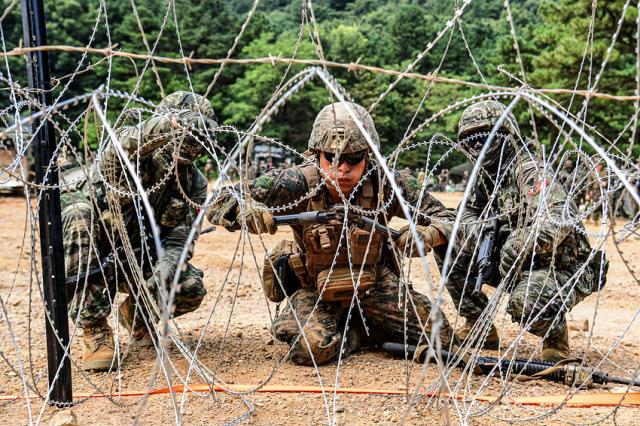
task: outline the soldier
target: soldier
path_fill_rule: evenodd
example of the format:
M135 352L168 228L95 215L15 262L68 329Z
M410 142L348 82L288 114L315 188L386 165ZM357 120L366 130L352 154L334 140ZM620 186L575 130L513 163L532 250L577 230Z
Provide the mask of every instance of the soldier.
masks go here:
M450 182L449 171L447 168L443 168L438 177L439 191L443 192L447 192L448 190L449 184Z
M464 230L464 244L445 284L466 323L456 334L461 339L474 340L469 344L476 346L481 344L480 334L473 329L487 305L488 300L485 294L472 292L478 271L472 260L488 220L497 218L496 262L498 266L483 282L496 287L502 280L510 294L507 310L513 321L527 327L527 331L544 339L541 356L544 360L556 362L569 356L570 351L565 313L605 282L600 280L600 266L595 264L604 257L598 251L594 256L594 261L585 265L592 251L583 226L577 219L578 211L574 201L568 200L562 184L553 178L553 173L542 170L535 160L527 156L527 149L518 149L519 130L513 114L508 114L487 151L475 190L465 208L463 216ZM458 137L465 152L476 160L488 136L505 110L501 103L488 99L469 106L463 113L458 126ZM486 349L498 349L500 336L492 323L481 346ZM602 276L606 273L605 262Z
M604 206L603 201L608 195L607 189L608 183L606 172L603 168L603 164L598 161L595 165L594 170L589 175L585 197L586 209L592 211L588 219L592 221L596 225L600 223L601 218ZM611 205L606 206L610 209Z
M145 254L155 245L146 242L151 230L138 194L113 145L109 144L97 163L98 173L90 176L75 188L61 196L66 275L76 284L70 314L83 330L85 348L82 359L82 368L86 370L105 370L115 365L113 332L107 321L116 288L129 294L119 308L119 320L129 332L131 346L153 346L154 306L149 306L149 299L158 302L170 283L179 265L179 260L196 215L196 208L206 199L207 181L192 162L203 152L203 141L216 126L215 115L208 100L189 92L176 92L166 97L158 106L153 116L137 124L116 129L118 141L127 153L147 194L158 225L165 256L159 260ZM196 310L206 294L202 279L203 272L187 262L182 265L175 302L170 311L174 317ZM123 248L139 251L126 258L131 262L138 261L142 264L119 268L111 277L104 273L88 274L86 280L79 275L91 268L100 268L101 260L110 254L120 253ZM144 279L136 281L136 266ZM191 259L194 250L191 246L186 260Z
M571 189L573 185L574 187L576 178L574 178L574 165L572 159L566 159L558 176L558 178L565 188L565 192L569 192Z
M213 161L212 159L208 159L206 163L203 172L208 182L212 179L213 175L214 168Z
M278 303L289 297L286 307L274 320L271 330L275 337L291 346L290 358L294 363L308 365L328 363L338 358L343 338L345 338L345 357L362 346L384 340L403 341L406 332L407 341L416 344L425 336L430 336L432 310L437 309L427 297L410 288L401 288L398 269L385 237L356 227L350 222L346 231L341 220L330 224L292 225L295 241L282 240L266 257L262 285L270 300ZM371 159L369 145L349 114L349 108L359 118L375 144L379 147L379 139L372 119L364 108L356 104L344 102L326 105L316 117L306 153L308 160L302 165L279 171L272 171L248 183L248 196L243 204L228 191L223 191L208 215L209 220L230 230L238 230L245 225L250 233L276 233L273 215L268 208L291 205L287 213L310 211L330 211L333 204L341 204L344 196L352 206L368 210L376 209L380 197L387 201L393 198L385 211L378 214L378 220L403 215L399 203L378 169L377 163ZM426 192L419 203L421 187L414 178L396 172L395 177L409 203L416 206L418 227L425 250L446 244L453 215ZM359 302L371 334L366 336L363 327L355 321L348 323L348 309L355 291L350 265L356 280ZM412 255L410 231L405 227L394 243L401 253L406 247ZM452 330L443 316L440 337L443 345L449 344L452 338ZM286 260L290 273L283 277L281 286L274 267L281 258ZM304 326L304 338L300 331L300 326ZM354 313L351 318L359 318L359 313Z

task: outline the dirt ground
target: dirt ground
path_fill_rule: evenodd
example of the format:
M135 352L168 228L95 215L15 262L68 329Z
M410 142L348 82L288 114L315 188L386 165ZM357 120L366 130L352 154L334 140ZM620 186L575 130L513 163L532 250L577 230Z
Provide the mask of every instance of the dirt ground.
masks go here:
M193 351L202 332L204 337L197 353L199 361L215 373L221 383L256 385L270 377L269 384L322 385L326 387L326 400L319 394L289 393L253 393L243 397L255 410L245 424L258 425L295 424L325 424L329 422L328 413L334 410L333 388L336 381L336 363L314 369L281 362L288 347L270 337L269 328L276 306L266 302L259 282L254 259L246 242L244 267L240 276L239 259L234 260L226 285L222 286L240 236L221 229L201 237L197 244L193 264L204 270L208 293L200 309L177 320L183 343ZM31 262L40 260L31 258L26 206L23 198L0 197L0 240L2 247L0 258L0 296L5 314L0 315L0 397L19 395L24 389L20 374L12 369L23 368L27 382L32 383L34 377L40 393L46 389L46 358L43 308L38 286L30 283ZM241 416L248 409L240 397L223 394L177 394L174 401L169 395L117 398L118 392L167 387L167 378L159 377L154 383L155 353L152 349L134 349L127 346L127 333L120 332L119 347L124 355L120 369L114 372L82 374L73 368L75 395L96 392L88 379L101 391L114 393L114 400L94 399L84 401L73 408L81 425L90 424L118 425L132 423L155 425L176 423L176 411L181 413L184 424L224 424ZM590 332L571 331L572 349L577 356L586 353L587 362L592 366L602 359L602 354L612 351L601 367L614 375L630 376L640 363L640 328L635 317L640 307L640 289L609 240L606 251L611 262L606 288L598 295L591 295L570 313L569 319L578 322L588 320L593 334L589 345ZM448 383L467 398L465 403L422 399L406 417L406 424L503 424L526 420L539 425L598 422L622 425L638 424L639 410L630 408L572 408L532 407L504 404L495 406L471 400L478 390L481 395L498 395L505 384L501 379L476 376L460 378L460 371L453 371ZM339 386L402 389L418 381L420 367L368 347L347 358L339 368ZM407 407L406 396L338 395L335 399L335 423L348 425L393 424L403 417ZM29 400L0 401L0 420L5 424L48 423L55 410L36 397ZM508 383L508 396L515 397L566 394L567 386L545 382ZM621 245L623 256L639 275L640 239L632 237ZM499 313L496 322L503 342L509 342L519 331L506 315ZM170 361L177 372L183 376L188 372L189 362L173 344L169 349ZM428 284L421 266L415 263L412 283L417 290L428 293ZM522 341L519 354L532 354L540 340L528 334ZM456 207L460 194L433 194L449 206ZM263 238L267 248L291 233L283 229L276 235ZM264 251L258 237L251 238L257 261L261 265ZM431 385L437 378L438 370L431 364L426 371L424 385ZM450 300L445 294L444 307L447 317L453 322L456 315ZM440 275L430 255L431 277L436 283ZM189 383L205 383L197 372L190 371ZM582 393L621 391L612 387L578 391ZM74 341L71 357L78 358L81 351L78 343ZM472 417L459 417L458 411L471 413ZM180 383L175 373L171 383Z

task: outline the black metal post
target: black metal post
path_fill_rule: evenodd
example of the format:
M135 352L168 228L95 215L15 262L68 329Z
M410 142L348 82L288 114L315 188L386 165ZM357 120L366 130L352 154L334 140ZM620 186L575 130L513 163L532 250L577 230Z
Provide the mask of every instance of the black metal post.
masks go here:
M60 190L55 188L40 190L39 223L42 263L43 289L46 314L46 332L49 386L51 390L50 400L53 405L64 406L72 402L72 390L71 367L69 357L64 354L69 342L67 297L66 295L60 200ZM39 129L34 140L34 154L36 166L36 183L57 186L59 181L57 163L55 154L56 144L55 129L50 121L45 119L44 124L39 118L33 122L33 129ZM35 97L40 103L39 108L45 109L52 104L50 73L48 51L39 51L27 54L27 66L29 87L35 92ZM46 29L43 0L22 0L22 15L24 43L26 48L47 45ZM37 106L32 106L32 113L37 112Z

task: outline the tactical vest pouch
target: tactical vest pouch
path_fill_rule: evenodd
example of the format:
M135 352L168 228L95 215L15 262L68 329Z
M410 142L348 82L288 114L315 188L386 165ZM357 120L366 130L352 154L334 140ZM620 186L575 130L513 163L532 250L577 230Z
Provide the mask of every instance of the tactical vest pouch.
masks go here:
M364 267L359 282L355 279L360 272L360 268L354 265L353 271L355 275L354 279L348 266L334 267L329 277L330 269L326 269L318 273L316 283L318 295L322 295L322 301L333 302L349 303L353 297L354 289L354 281L357 286L358 296L362 297L366 291L373 287L375 280L375 274L373 268L369 267Z
M347 238L341 237L342 225L311 225L304 232L304 245L306 253L306 266L312 278L335 263L339 267L350 263L358 269L360 265L374 266L379 262L384 242L384 237L374 233L372 237L369 231L354 227L349 232L349 253L347 249Z
M357 228L353 228L350 233L350 244L351 260L354 265L374 265L379 261L384 241L384 237L376 233L372 234L368 231Z
M296 290L300 288L305 280L305 273L304 262L301 258L301 254L295 242L287 240L281 240L277 245L266 254L263 267L263 289L267 298L274 303L280 303L288 296L292 295Z

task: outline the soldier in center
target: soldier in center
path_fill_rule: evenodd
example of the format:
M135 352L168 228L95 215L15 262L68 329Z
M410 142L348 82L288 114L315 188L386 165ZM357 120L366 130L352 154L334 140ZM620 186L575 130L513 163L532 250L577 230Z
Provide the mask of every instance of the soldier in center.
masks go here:
M268 299L277 303L289 298L284 309L274 320L271 330L275 337L291 345L290 358L294 363L306 365L323 364L338 359L344 337L344 357L363 346L389 340L417 344L431 338L432 312L437 309L426 296L414 290L410 284L401 283L399 266L393 252L418 255L408 227L404 227L394 241L378 232L371 232L355 225L355 219L348 218L346 229L341 219L328 223L292 225L294 241L283 240L267 253L263 273L263 286ZM232 231L241 229L244 224L251 233L275 233L277 229L270 207L290 206L283 213L290 214L308 211L334 211L334 206L349 201L349 210L357 209L373 218L379 203L390 201L383 211L378 211L376 220L383 223L394 216L404 217L399 202L370 153L369 145L350 113L356 116L377 147L380 143L372 118L362 106L352 103L341 102L325 106L315 119L304 164L283 170L271 171L248 183L246 198L242 203L229 189L223 191L208 213L209 220ZM394 179L402 189L404 198L416 209L417 230L426 251L445 249L454 215L428 193L420 195L421 187L415 178L395 171ZM448 321L441 315L439 339L445 348L454 337ZM350 319L348 313L355 292L368 329L366 333L357 307L353 307ZM304 326L304 336L299 332Z

